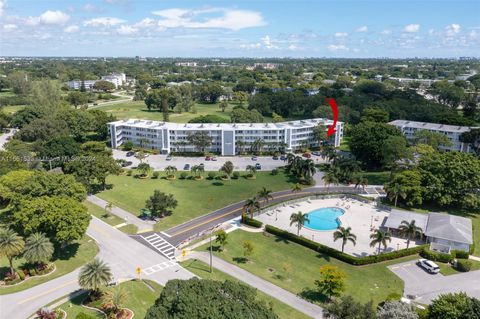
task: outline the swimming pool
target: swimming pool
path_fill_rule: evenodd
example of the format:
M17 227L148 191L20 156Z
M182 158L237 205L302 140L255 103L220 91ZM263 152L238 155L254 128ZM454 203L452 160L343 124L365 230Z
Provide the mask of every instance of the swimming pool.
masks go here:
M309 222L305 222L304 227L315 230L334 230L338 228L341 224L341 223L338 217L344 214L344 210L339 208L332 207L323 208L317 209L308 213Z

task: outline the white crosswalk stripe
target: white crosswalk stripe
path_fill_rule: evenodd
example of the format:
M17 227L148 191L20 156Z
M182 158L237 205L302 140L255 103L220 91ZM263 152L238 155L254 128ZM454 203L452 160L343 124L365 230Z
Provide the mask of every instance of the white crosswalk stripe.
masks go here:
M175 258L175 252L176 248L160 236L155 233L153 234L145 237L141 237L152 246L163 255L169 259L170 260L174 260Z
M177 265L178 264L174 261L167 261L162 263L143 269L142 272L146 275L150 275L154 273L158 272L167 268Z

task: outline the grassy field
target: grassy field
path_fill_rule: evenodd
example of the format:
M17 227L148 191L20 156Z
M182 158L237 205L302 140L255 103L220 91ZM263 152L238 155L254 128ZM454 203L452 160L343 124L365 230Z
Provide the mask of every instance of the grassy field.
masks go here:
M13 114L22 109L26 106L24 105L9 105L1 108L1 110L8 114Z
M111 226L115 226L126 222L121 218L110 213L107 217L104 209L98 206L87 201L83 201L83 205L87 207L89 213L105 222ZM134 224L129 224L118 228L120 230L125 233L130 234L137 234L138 229Z
M24 290L43 283L66 274L72 271L93 259L98 252L98 248L94 241L90 237L86 236L81 240L72 244L60 252L57 252L53 261L57 267L54 273L44 277L34 277L26 281L21 284L9 287L0 287L0 295L4 294L8 294ZM8 269L8 260L3 256L0 260L0 272L5 273ZM26 262L22 257L18 259L14 259L14 266L16 269Z
M152 306L160 294L162 287L156 283L148 280L148 286L142 281L133 280L119 284L124 287L129 294L124 306L125 307L131 310L135 313L135 318L144 318L148 309ZM75 318L80 313L85 313L99 319L103 319L105 317L99 312L82 307L81 303L84 299L86 295L81 295L57 307L67 312L67 318ZM153 291L148 287L151 286L154 290Z
M454 268L449 264L437 262L435 262L439 265L441 274L445 275L445 276L457 274L462 273ZM480 268L480 262L472 260L469 261L473 264L472 265L471 271L479 270Z
M386 182L390 180L390 172L388 171L382 171L380 172L366 172L362 173L362 176L367 178L368 180L368 184L371 185L382 185Z
M386 266L418 258L414 256L407 257L388 262L365 266L354 266L344 263L329 256L321 254L299 245L282 239L272 235L265 235L261 233L252 233L239 230L229 233L228 243L224 252L215 252L216 255L260 277L309 300L320 303L324 301L324 296L318 293L314 281L320 278L319 268L324 265L331 265L339 267L346 275L346 284L345 295L350 295L360 302L367 302L371 300L376 304L384 300L389 295L393 293L402 295L403 291L403 281L388 270ZM244 263L242 243L246 240L253 242L254 252L247 262ZM198 250L206 250L207 246L201 246Z
M278 300L258 290L257 291L257 299L264 302L269 306L272 307L273 311L278 315L280 319L305 319L310 318L302 313ZM185 268L198 276L203 279L209 279L213 280L222 281L228 280L241 282L229 275L214 268L211 274L209 271L209 266L201 261L195 260L188 260L180 264Z
M293 184L289 177L280 172L276 177L267 172L258 172L255 180L248 180L242 176L236 180L221 181L217 180L179 180L169 181L165 179L137 179L131 176L120 175L108 177L107 182L113 185L112 189L96 194L103 199L134 214L139 214L140 209L145 206L145 202L153 193L157 189L168 194L173 194L178 204L172 215L167 217L156 225L156 230L163 230L187 221L191 219L228 205L245 199L254 195L264 186L273 191L283 190L291 188Z

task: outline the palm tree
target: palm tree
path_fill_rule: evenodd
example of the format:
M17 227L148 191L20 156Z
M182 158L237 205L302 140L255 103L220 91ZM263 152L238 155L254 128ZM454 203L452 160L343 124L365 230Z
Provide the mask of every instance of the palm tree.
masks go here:
M238 148L238 154L242 154L244 150L244 148L246 144L243 140L237 140L239 141L235 141L236 148Z
M113 289L107 292L103 297L103 301L105 306L112 309L112 311L116 314L123 306L128 298L128 291L123 288L122 286L118 286Z
M24 257L28 262L32 263L45 264L51 259L54 252L54 246L46 236L42 233L34 233L26 239Z
M234 167L233 163L230 161L226 161L222 167L221 166L220 171L224 172L229 178L232 173L233 173Z
M250 213L250 217L253 218L253 213L254 215L255 210L260 211L260 203L257 198L258 197L253 197L248 199L247 199L244 204L243 208L245 212Z
M296 156L292 153L288 153L286 157L287 161L287 170L292 170L294 161Z
M392 201L393 199L394 201L394 205L396 208L397 204L398 197L405 199L407 196L406 190L404 186L398 183L396 183L392 185L387 185L386 189L388 198Z
M271 190L267 190L266 187L263 187L257 194L260 199L264 199L265 202L268 203L270 199L273 199L272 192Z
M113 203L111 202L107 202L107 203L104 208L105 210L104 218L105 217L109 217L109 214L113 207Z
M174 176L175 172L177 172L177 168L174 166L170 165L166 167L164 168L166 169L164 169L167 175L167 177L171 177Z
M361 186L364 191L367 186L368 186L368 178L362 176L357 174L353 179L355 184L355 188Z
M9 260L10 268L10 272L13 276L15 273L13 266L13 258L18 255L21 254L24 248L24 240L17 233L10 229L6 228L0 228L0 256L5 256Z
M292 190L291 188L292 193L297 193L302 191L302 188L300 184L297 183L293 185Z
M147 176L151 169L150 165L147 163L140 163L137 167L137 168L140 172L142 176Z
M247 165L246 169L252 177L254 176L257 170L255 166L253 165Z
M370 237L372 240L370 244L370 247L375 247L378 243L378 254L380 254L380 249L383 244L384 249L386 249L387 245L387 241L391 243L392 238L391 237L391 233L387 231L379 230L379 229L370 235Z
M313 176L316 172L315 164L314 163L311 159L306 159L308 160L303 160L299 169L300 169L301 175L307 180L311 180Z
M97 258L94 259L94 260L84 265L80 270L78 280L79 284L82 288L91 290L94 293L98 293L101 286L107 285L112 279L112 274L109 266L104 262Z
M308 214L304 214L300 211L297 213L292 213L292 215L290 217L290 226L292 226L294 224L298 225L297 226L297 235L299 235L299 232L306 222L310 222L309 217L308 219Z
M328 170L324 175L322 178L322 181L323 179L325 185L327 185L327 193L329 190L330 184L334 184L335 186L339 182L337 177L334 171L332 170Z
M416 226L415 221L416 220L412 220L410 223L405 220L404 219L398 229L401 235L407 237L407 248L409 248L410 240L422 235L423 231L420 227Z
M351 227L343 228L345 227L341 227L336 231L333 233L334 241L337 241L338 239L342 239L342 252L344 252L344 247L348 241L352 242L355 247L356 243L357 238L355 234L351 233Z

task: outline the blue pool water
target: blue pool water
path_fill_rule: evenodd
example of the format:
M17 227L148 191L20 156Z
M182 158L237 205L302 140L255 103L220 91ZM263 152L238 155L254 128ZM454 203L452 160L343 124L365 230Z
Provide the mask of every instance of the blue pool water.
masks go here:
M305 227L315 230L334 230L338 228L341 224L338 217L344 214L344 210L334 207L330 207L326 208L322 208L314 210L307 214L310 221L304 224Z

